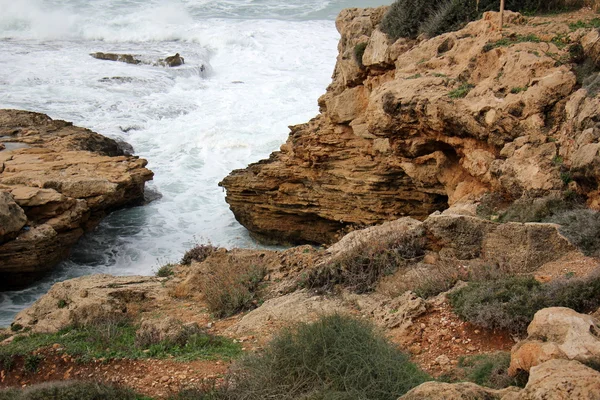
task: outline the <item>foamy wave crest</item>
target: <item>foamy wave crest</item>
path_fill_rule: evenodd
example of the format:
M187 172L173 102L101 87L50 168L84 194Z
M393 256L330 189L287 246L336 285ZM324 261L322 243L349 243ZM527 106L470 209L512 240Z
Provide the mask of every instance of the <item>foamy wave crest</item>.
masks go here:
M38 0L21 0L17 1L9 0L0 0L0 34L0 38L13 38L52 39L63 38L71 35L73 28L77 25L79 17L71 12L64 8L59 9L46 7Z

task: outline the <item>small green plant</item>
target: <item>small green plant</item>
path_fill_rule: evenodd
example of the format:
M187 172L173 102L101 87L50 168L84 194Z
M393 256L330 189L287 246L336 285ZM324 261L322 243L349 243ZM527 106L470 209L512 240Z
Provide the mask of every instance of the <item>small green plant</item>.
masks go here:
M552 159L553 164L558 165L562 165L564 162L563 156L557 155Z
M517 94L525 91L529 88L525 86L526 87L515 87L511 88L510 93L515 94Z
M60 309L67 307L68 304L66 300L62 299L60 299L57 303L57 307Z
M169 277L174 275L174 265L170 263L162 266L157 270L155 275L158 277Z
M361 69L365 67L364 66L362 60L363 56L368 44L367 42L362 42L357 44L354 48L354 58L357 63Z
M529 34L527 35L513 35L497 40L499 41L486 43L483 48L483 52L488 52L496 48L502 47L506 47L514 45L520 43L531 42L536 43L540 43L541 39L537 36L533 34Z
M572 176L570 172L568 171L564 171L560 173L560 179L562 180L563 184L568 185L572 180Z
M448 75L441 73L433 73L432 76L437 77L444 78L448 78Z
M600 28L600 18L594 18L593 20L587 21L578 20L577 22L571 23L569 25L570 30L573 31L578 30L576 29Z
M11 331L16 332L18 332L22 330L23 328L22 324L14 323L10 326Z
M468 94L475 86L469 83L464 83L459 87L449 92L448 96L453 99L457 99L466 97Z
M517 378L510 377L507 372L510 362L511 357L509 352L497 352L497 353L463 356L459 358L457 366L448 374L443 377L443 380L452 382L463 381L467 381L495 389L502 389L511 386L522 386L527 382L522 382Z
M44 358L40 355L36 354L28 354L24 359L24 370L29 373L33 373L37 372L38 369L40 364L43 359Z
M210 243L206 244L199 244L195 246L191 249L186 252L179 264L186 265L190 265L194 261L199 263L203 262L207 258L216 251L219 249Z
M284 400L301 399L334 399L395 400L412 388L430 379L427 375L411 362L408 357L392 345L369 324L346 316L330 315L310 324L300 324L293 328L283 330L267 345L263 352L257 353L242 360L238 365L233 367L229 380L235 383L226 390L226 398L233 399L262 400L270 398Z
M407 77L406 79L409 80L421 78L423 76L419 73L412 75Z

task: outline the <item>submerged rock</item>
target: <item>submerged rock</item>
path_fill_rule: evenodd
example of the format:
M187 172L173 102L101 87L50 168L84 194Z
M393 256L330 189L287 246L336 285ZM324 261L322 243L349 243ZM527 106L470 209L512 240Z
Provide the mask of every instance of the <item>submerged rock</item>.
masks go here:
M175 55L153 61L144 60L143 56L137 55L125 54L109 53L98 52L89 54L96 59L122 62L130 64L145 64L159 66L177 67L185 64L184 59L178 52ZM110 78L106 77L101 79L102 82L108 82L112 80L123 82L128 82L131 78L123 77L114 77Z
M0 257L0 272L3 277L0 288L17 288L27 285L48 271L67 256L70 248L86 231L95 227L104 216L111 211L144 202L144 183L152 179L153 173L145 168L147 162L143 159L125 154L119 143L86 129L75 127L70 123L52 119L42 114L13 110L0 110L0 140L26 145L18 148L4 150L0 154Z

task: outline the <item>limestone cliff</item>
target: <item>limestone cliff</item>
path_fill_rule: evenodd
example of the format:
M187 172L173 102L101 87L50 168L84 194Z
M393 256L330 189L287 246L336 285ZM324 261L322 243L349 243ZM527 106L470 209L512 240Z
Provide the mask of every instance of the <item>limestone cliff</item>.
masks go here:
M146 160L124 154L117 142L86 129L75 127L68 122L51 119L46 115L23 111L9 110L0 110L0 170L0 273L2 277L0 288L21 287L33 281L66 257L71 246L88 230L92 228L110 211L143 201L145 182L152 179L153 173L145 168Z
M335 22L341 37L333 81L319 101L321 113L308 123L294 126L286 143L268 159L234 171L220 183L227 189L227 201L239 222L259 236L297 242L332 243L343 232L409 215L421 219L433 212L458 203L476 200L485 192L495 191L513 200L528 192L539 194L569 190L585 196L590 207L600 208L598 158L600 130L597 123L600 100L595 94L600 35L593 29L577 29L568 23L593 18L593 14L584 11L570 15L571 20L548 17L527 18L515 13L508 13L506 30L498 32L496 13L490 13L460 30L429 39L413 41L401 39L393 43L377 27L387 8L343 10Z

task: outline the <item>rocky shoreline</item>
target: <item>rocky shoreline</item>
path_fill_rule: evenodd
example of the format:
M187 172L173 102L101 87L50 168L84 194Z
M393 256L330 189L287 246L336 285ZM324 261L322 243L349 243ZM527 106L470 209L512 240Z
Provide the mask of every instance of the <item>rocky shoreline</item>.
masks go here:
M117 142L86 129L76 127L66 121L54 120L45 115L31 112L12 110L0 110L0 142L4 147L0 152L0 251L0 273L3 277L0 288L4 289L24 287L42 276L67 256L72 245L86 232L94 228L107 213L125 207L141 204L144 200L144 183L152 179L153 173L145 168L147 161L125 153Z
M485 192L494 191L510 201L532 191L535 197L568 190L585 197L590 208L599 208L597 161L599 129L594 119L600 100L591 94L590 82L584 84L580 65L587 64L592 72L600 62L597 43L600 37L595 29L571 29L569 19L559 21L540 17L527 18L515 13L508 13L506 22L511 35L506 39L496 26L494 13L486 13L482 19L468 24L464 29L421 41L400 39L393 43L377 27L387 8L348 9L341 12L335 23L341 36L333 81L319 101L321 113L310 122L292 127L287 142L267 159L231 173L220 183L227 191L226 200L239 222L259 237L295 242L332 243L350 230L408 216L423 219L435 211L476 200ZM581 16L571 16L573 22Z
M1 357L0 385L21 386L53 380L95 380L129 386L146 395L166 398L186 388L225 390L222 398L233 398L250 372L234 375L228 388L227 373L240 373L239 365L225 372L229 357L210 359L196 372L188 361L174 367L174 353L160 353L174 371L166 376L151 354L172 341L188 352L189 336L206 334L209 342L230 341L249 354L263 354L280 332L336 314L371 323L394 350L402 349L423 378L394 399L595 399L600 397L600 262L599 169L600 131L596 79L600 79L600 31L591 25L593 14L586 10L558 16L528 17L508 12L505 33L498 31L494 12L460 30L430 39L392 41L377 27L387 8L343 10L335 23L342 37L332 84L320 100L321 114L307 123L293 127L288 141L268 159L233 172L221 182L235 217L258 237L272 240L331 244L326 249L305 245L277 251L217 248L209 244L199 245L184 255L180 263L163 265L154 277L87 276L56 283L48 293L17 315L0 347L50 335L46 346ZM114 142L61 121L53 121L40 114L0 110L0 138L7 147L0 152L0 218L0 255L27 272L41 256L18 244L32 243L65 252L70 242L110 210L139 202L150 174L143 160L120 153ZM101 344L98 357L83 364L65 342L99 326L112 334L125 326L136 361L120 359L110 352L114 335ZM484 371L489 380L483 383L464 372L465 363L487 357L492 364ZM37 375L26 369L29 356L38 358ZM327 398L329 387L322 393L303 393L303 398Z

